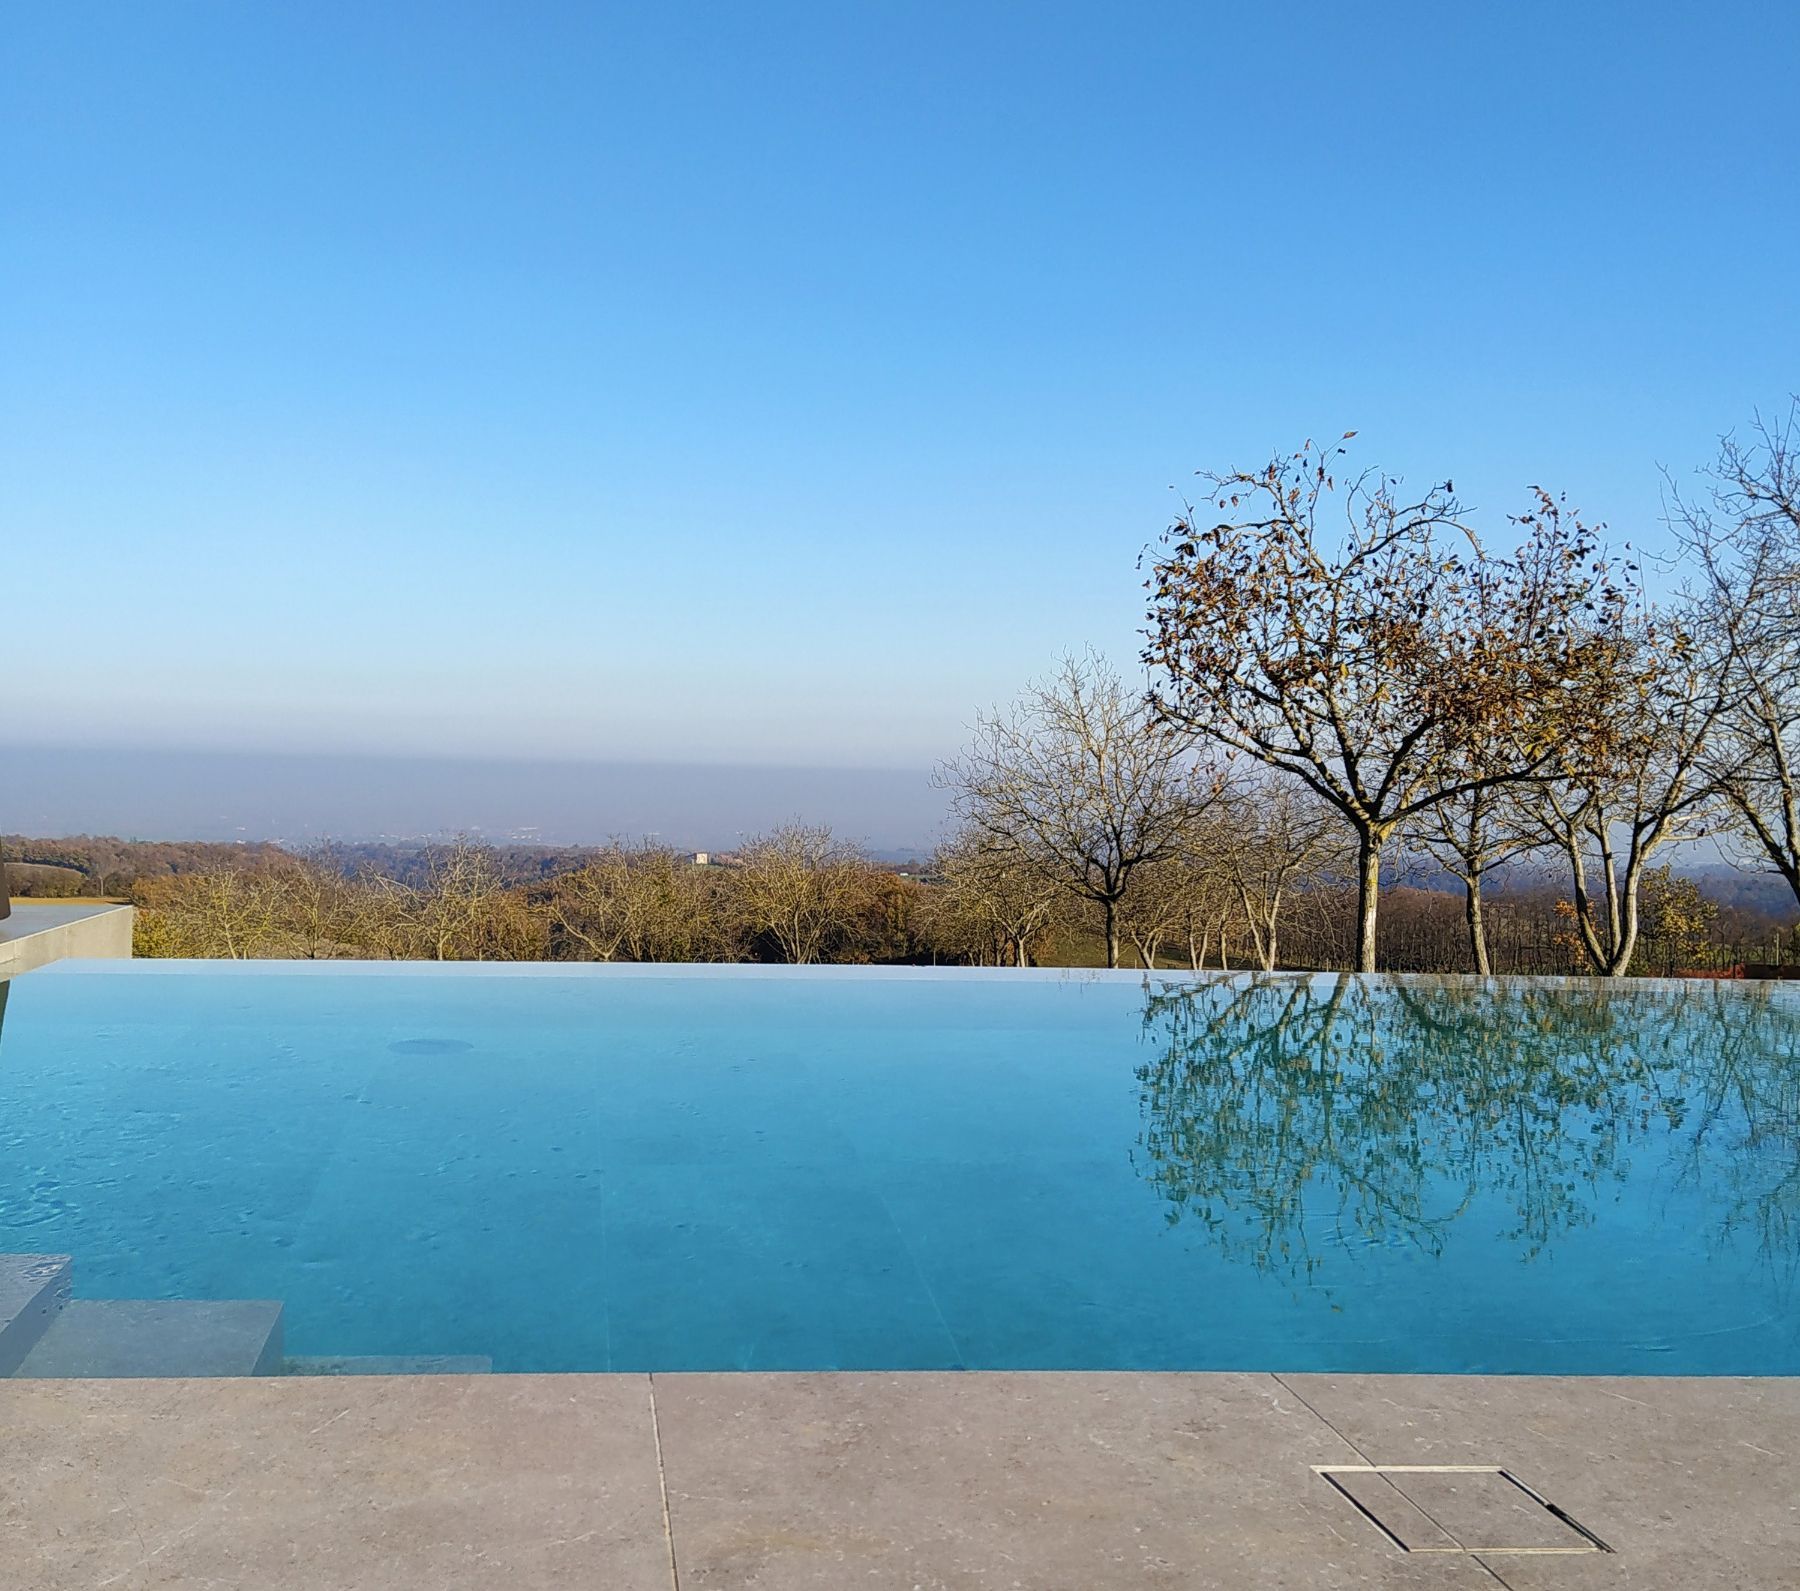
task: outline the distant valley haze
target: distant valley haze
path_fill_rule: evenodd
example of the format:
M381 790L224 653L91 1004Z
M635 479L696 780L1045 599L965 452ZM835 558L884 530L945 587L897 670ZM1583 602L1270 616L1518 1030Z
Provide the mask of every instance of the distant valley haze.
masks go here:
M580 761L1 744L6 804L0 830L46 836L84 833L167 840L277 840L299 848L325 840L422 839L464 834L553 845L600 844L614 837L691 849L729 849L745 836L793 819L829 823L839 835L886 857L930 851L943 818L943 797L932 787L930 770Z

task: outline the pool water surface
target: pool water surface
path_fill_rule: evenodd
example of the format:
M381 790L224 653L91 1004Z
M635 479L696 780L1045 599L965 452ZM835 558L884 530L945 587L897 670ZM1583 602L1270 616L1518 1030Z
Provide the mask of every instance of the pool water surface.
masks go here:
M15 980L0 1020L0 1251L70 1252L80 1297L280 1298L291 1355L488 1355L498 1370L1053 1369L1800 1374L1800 1003L1781 986L844 969L424 967L140 962L67 964Z

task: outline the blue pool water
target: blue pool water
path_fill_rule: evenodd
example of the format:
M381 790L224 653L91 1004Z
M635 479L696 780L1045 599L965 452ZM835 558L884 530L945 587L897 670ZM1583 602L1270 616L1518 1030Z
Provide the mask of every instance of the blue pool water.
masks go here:
M486 1354L503 1370L802 1368L1159 1368L1606 1373L1800 1373L1800 1002L1770 986L1248 978L746 969L315 968L141 963L60 967L16 980L0 1022L0 1249L73 1253L83 1296L282 1298L290 1354Z

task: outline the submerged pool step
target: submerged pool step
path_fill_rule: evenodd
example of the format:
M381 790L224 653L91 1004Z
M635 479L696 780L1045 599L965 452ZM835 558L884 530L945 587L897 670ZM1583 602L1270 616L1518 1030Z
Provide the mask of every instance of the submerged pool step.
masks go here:
M71 1285L71 1259L68 1255L0 1254L0 1377L11 1376L41 1340L48 1327L69 1301Z
M22 1378L74 1378L211 1377L278 1374L282 1361L282 1304L264 1300L74 1300L57 1312L12 1374Z
M491 1357L478 1355L438 1355L378 1356L298 1356L285 1358L281 1366L281 1374L314 1376L347 1375L492 1374Z

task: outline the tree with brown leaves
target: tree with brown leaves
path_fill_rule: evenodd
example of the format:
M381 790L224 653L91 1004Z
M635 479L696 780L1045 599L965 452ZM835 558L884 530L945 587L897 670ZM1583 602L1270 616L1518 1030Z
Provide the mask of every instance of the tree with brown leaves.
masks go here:
M1443 802L1480 787L1531 777L1551 767L1571 733L1569 687L1589 666L1586 616L1622 603L1589 530L1558 511L1522 517L1528 541L1511 560L1490 559L1476 542L1448 480L1413 499L1378 472L1338 479L1342 445L1324 451L1311 444L1258 470L1205 474L1206 496L1173 523L1151 568L1147 661L1158 672L1154 703L1163 718L1296 779L1341 817L1356 847L1358 968L1373 972L1382 854L1397 832ZM1470 768L1466 748L1477 741L1509 748L1505 767Z

